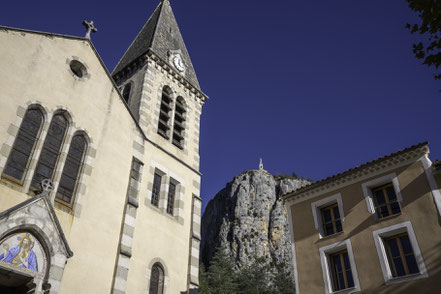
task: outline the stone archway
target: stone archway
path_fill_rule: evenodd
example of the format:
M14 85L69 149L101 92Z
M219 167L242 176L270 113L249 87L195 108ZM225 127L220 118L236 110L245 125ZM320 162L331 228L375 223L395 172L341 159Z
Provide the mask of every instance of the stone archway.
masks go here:
M62 278L67 259L73 256L51 203L46 194L40 194L21 203L5 211L0 213L0 288L0 293L22 294L58 294Z
M28 231L17 231L0 239L0 293L10 294L39 293L43 291L43 281L47 280L48 270L48 263L47 251L42 245L35 235Z

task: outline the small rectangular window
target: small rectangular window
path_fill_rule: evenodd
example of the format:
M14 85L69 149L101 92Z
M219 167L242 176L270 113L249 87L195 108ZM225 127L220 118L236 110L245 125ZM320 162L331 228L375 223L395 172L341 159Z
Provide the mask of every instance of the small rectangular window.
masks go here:
M347 250L345 250L329 255L330 263L331 268L330 269L331 274L332 272L332 277L333 291L337 291L345 289L354 287L354 282L351 267Z
M174 183L170 183L169 188L168 196L167 209L167 213L173 215L174 203L175 200L176 186Z
M393 215L401 213L401 209L392 183L388 183L388 184L372 189L372 194L374 199L375 209L378 218L384 218Z
M342 225L339 211L338 204L336 203L329 206L320 209L322 218L323 231L325 236L328 236L342 231Z
M419 273L419 269L409 237L407 233L402 234L390 237L384 239L384 243L386 248L388 261L389 262L393 277L400 277L414 274Z
M152 193L151 204L157 207L158 207L159 203L160 191L162 176L156 173L154 175L153 188Z
M361 291L360 283L358 277L352 246L350 239L347 239L319 248L321 265L323 274L325 289L325 293L329 294L332 293L353 293Z

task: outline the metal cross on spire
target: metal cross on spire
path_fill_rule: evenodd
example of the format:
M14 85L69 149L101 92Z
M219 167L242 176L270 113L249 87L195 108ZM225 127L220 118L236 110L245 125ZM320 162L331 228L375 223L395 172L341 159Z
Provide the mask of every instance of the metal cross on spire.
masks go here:
M97 32L97 28L94 26L94 22L92 21L83 21L83 23L82 23L86 28L87 29L85 37L86 38L90 40L90 35L92 31L94 33Z

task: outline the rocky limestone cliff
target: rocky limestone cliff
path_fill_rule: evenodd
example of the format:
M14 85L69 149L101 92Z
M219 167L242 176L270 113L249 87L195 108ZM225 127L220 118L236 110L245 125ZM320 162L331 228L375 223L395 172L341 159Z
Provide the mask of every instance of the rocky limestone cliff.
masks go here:
M256 258L263 258L267 264L273 265L284 264L288 266L288 270L292 271L292 251L287 219L287 213L282 200L281 195L304 185L307 181L287 176L274 176L263 170L250 170L237 176L209 202L202 217L201 261L207 266L215 252L216 248L220 248L228 252L235 262L235 267L239 269L247 265L252 265Z

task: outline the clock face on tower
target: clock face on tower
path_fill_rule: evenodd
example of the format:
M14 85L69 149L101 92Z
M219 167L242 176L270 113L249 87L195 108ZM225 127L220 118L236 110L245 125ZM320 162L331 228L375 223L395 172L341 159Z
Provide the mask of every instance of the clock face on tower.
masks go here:
M173 63L177 70L181 72L183 72L185 69L185 65L180 54L176 54L173 59Z

